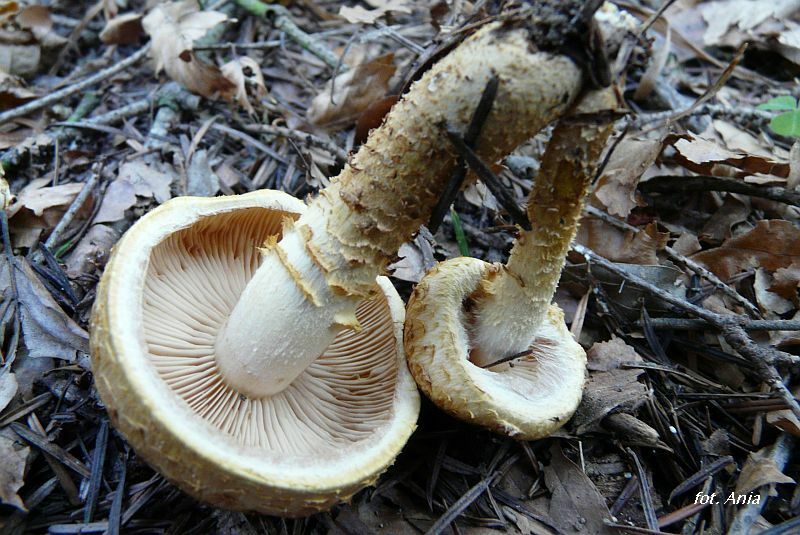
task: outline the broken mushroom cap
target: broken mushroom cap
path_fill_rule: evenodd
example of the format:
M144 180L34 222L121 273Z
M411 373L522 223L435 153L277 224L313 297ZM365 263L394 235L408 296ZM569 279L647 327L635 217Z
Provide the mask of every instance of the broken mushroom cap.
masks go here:
M469 300L498 267L474 258L463 257L449 260L433 268L418 284L408 303L405 343L411 372L422 390L437 406L460 419L521 440L531 440L547 436L563 425L572 415L580 402L585 378L586 354L565 326L562 312L557 305L551 305L530 348L530 355L488 368L480 367L469 360L470 336L468 330Z
M362 329L340 331L332 344L285 389L271 396L250 399L231 386L220 373L215 354L216 337L263 258L258 247L280 235L286 219L295 219L307 209L302 202L280 191L260 191L238 196L211 198L176 198L143 217L118 243L99 286L92 318L91 341L97 389L114 423L141 456L169 480L198 499L226 508L287 516L301 516L324 510L370 484L392 463L414 429L419 407L418 393L406 365L402 347L403 303L387 278L378 277L378 296L361 302L355 310Z

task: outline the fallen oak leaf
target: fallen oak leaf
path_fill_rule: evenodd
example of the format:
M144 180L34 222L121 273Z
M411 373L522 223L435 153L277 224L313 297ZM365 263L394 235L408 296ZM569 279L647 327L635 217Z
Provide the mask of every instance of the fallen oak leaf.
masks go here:
M762 174L773 175L784 178L788 176L789 170L789 163L773 158L729 150L714 142L692 134L674 134L665 137L665 143L673 146L676 151L675 160L684 167L699 174L710 175L720 175L715 170L716 165L721 164L732 167L739 170L738 176L758 173Z
M315 126L334 128L346 126L355 121L365 109L375 102L384 98L388 90L389 81L395 72L396 67L393 63L394 54L389 53L357 66L329 81L323 90L312 101L307 114L307 119ZM332 86L334 91L332 96L331 91Z
M52 48L62 46L67 43L68 40L53 31L53 23L49 8L41 5L31 5L20 10L16 17L16 22L19 27L30 31L41 46L47 48Z
M655 161L662 149L662 143L660 139L633 139L625 138L615 148L601 176L595 185L589 202L595 206L599 205L606 208L609 213L623 218L627 217L633 208L644 204L636 197L636 190L640 179L644 173Z
M249 100L247 88L252 87L256 98L260 99L266 96L267 92L264 78L259 65L254 59L247 56L243 56L225 64L221 68L222 75L226 77L236 88L233 98L237 103L246 109L248 113L254 114L255 110Z
M735 492L740 495L752 492L763 486L768 485L786 483L795 483L794 479L782 473L775 462L770 456L771 446L768 446L750 454L742 469L737 482ZM770 495L778 495L773 489Z
M153 39L150 54L154 60L156 74L164 70L171 79L179 83L192 92L208 98L224 97L229 99L236 87L223 75L219 68L201 61L193 52L193 42L206 34L208 30L227 20L227 15L214 11L200 11L196 0L185 0L156 5L142 20L143 30Z
M720 247L700 252L692 256L692 259L702 263L723 280L727 280L738 273L760 267L773 271L788 267L794 263L800 262L800 231L789 222L784 220L760 220L753 229L746 233L726 240Z

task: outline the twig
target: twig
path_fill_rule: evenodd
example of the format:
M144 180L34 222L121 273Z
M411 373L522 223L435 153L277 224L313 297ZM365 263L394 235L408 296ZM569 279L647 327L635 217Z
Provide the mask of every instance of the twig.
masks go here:
M749 314L754 317L760 317L760 313L757 307L746 298L740 294L732 287L720 279L712 272L695 261L681 254L671 247L666 246L664 250L668 257L689 269L710 282L718 289L744 307ZM636 233L642 232L640 229L612 216L606 212L592 206L586 206L584 210L589 214L600 219L609 224L618 228Z
M650 318L650 325L654 328L660 330L678 330L682 331L701 330L705 330L712 326L708 321L701 319L675 318ZM742 328L748 331L800 331L800 320L748 320L741 323ZM634 324L641 326L639 321Z
M275 151L256 139L249 135L229 127L215 123L211 128L224 133L240 140L251 144L269 156L283 164L288 166L288 161Z
M281 31L303 48L320 59L330 67L336 69L340 62L340 58L326 46L322 44L311 35L299 28L292 19L289 11L284 6L273 4L265 4L258 0L236 0L237 4L254 15L262 17L269 15L273 16L274 26ZM346 66L342 65L340 70L346 70Z
M459 155L465 159L469 166L484 183L491 192L508 212L514 222L526 230L530 230L531 226L526 213L519 206L516 201L510 194L491 170L471 148L464 142L459 133L448 130L446 130L447 135Z
M573 244L573 250L584 256L588 262L592 262L621 277L625 280L648 291L664 301L708 322L719 331L730 346L757 365L761 379L771 386L787 404L795 415L800 418L800 406L773 366L779 364L797 365L800 361L800 357L782 352L770 347L762 347L752 341L742 326L742 322L747 320L742 316L718 314L693 304L658 287L597 254L583 245Z
M648 181L640 183L639 188L645 192L669 193L693 191L718 191L743 194L755 197L764 198L800 207L800 193L777 186L762 186L745 182L741 179L726 177L720 177L704 175L680 176L663 175L652 177Z
M473 114L463 138L464 143L469 147L474 149L483 126L491 110L499 85L499 79L494 75L487 83ZM461 157L453 174L447 184L431 214L428 225L432 234L436 233L462 185L467 173L467 167L463 157Z
M3 113L0 113L0 125L51 105L110 77L135 64L146 56L152 44L148 43L136 52L127 58L83 80L20 106L11 109Z
M735 535L746 535L751 532L751 528L756 521L760 514L769 497L769 485L761 491L759 500L746 504L737 511L728 533ZM793 448L794 439L786 433L780 435L771 449L768 457L774 464L777 469L782 471L787 463Z
M244 130L248 132L279 136L295 140L299 142L317 146L325 150L330 153L341 161L347 161L347 152L342 149L331 141L317 136L313 134L284 127L269 125L252 124L244 126Z
M495 473L486 477L467 491L467 492L451 505L439 519L426 531L426 535L436 535L441 533L448 526L470 505L484 492L486 491L493 482L497 473Z
M658 522L653 502L648 479L640 460L634 451L630 448L625 448L628 455L633 459L638 475L639 482L640 498L645 518L647 525L650 530L658 530Z
M75 198L47 239L44 244L47 248L52 249L57 243L63 233L70 224L93 190L102 174L102 166L98 172L92 172ZM34 255L33 260L38 261L37 255Z
M258 41L250 43L238 43L230 42L197 46L193 46L192 49L196 51L223 50L238 49L242 50L263 49L275 48L281 45L281 40L269 40L267 41Z

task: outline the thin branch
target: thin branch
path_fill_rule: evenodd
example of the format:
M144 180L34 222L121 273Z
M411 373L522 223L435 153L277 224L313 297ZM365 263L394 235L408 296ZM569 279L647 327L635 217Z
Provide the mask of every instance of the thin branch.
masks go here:
M706 330L713 325L707 321L702 319L672 318L652 318L648 321L652 327L659 330L678 330L682 331L701 330ZM800 320L749 320L741 323L742 328L748 331L800 331Z
M777 186L762 186L745 182L741 179L726 177L720 177L704 175L682 176L663 175L652 177L648 181L640 183L639 188L645 192L669 193L695 191L718 191L743 194L755 197L764 198L800 207L800 193Z
M313 36L300 29L294 22L288 9L283 6L274 4L266 4L258 0L236 0L237 4L254 15L261 17L273 16L274 26L303 48L317 57L330 67L334 69L340 66L340 70L346 70L348 66L340 64L340 58L325 45L321 43Z
M83 80L20 106L11 109L3 113L0 113L0 124L3 124L43 108L50 106L55 103L102 81L118 73L135 64L146 56L150 48L151 44L149 42L136 52L127 58Z
M251 124L243 127L246 132L257 133L282 137L310 145L314 145L328 152L341 161L347 161L347 152L342 149L330 140L322 138L310 133L279 126L258 124Z

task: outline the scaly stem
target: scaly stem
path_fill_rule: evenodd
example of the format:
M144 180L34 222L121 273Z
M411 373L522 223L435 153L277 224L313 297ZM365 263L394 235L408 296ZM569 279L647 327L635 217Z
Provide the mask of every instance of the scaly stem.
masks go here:
M295 223L286 227L281 242L266 248L263 264L245 290L217 342L217 362L228 381L250 396L265 396L282 390L321 354L342 327L358 328L354 305L375 292L375 280L399 248L428 218L458 162L448 139L441 134L442 124L464 132L489 80L496 75L499 81L497 97L476 145L482 160L495 162L563 113L574 99L582 83L580 69L567 57L533 51L527 27L492 23L479 30L425 74L394 107L381 127L375 130L339 176L310 203L308 211Z
M577 118L563 119L555 128L546 150L528 202L528 214L532 227L530 231L521 230L505 266L496 270L484 281L475 297L471 360L478 365L483 366L528 349L548 309L557 286L569 246L576 233L587 188L595 172L599 156L612 130L611 124L594 119L588 123ZM588 113L612 109L615 103L613 90L607 89L587 94L576 113Z

